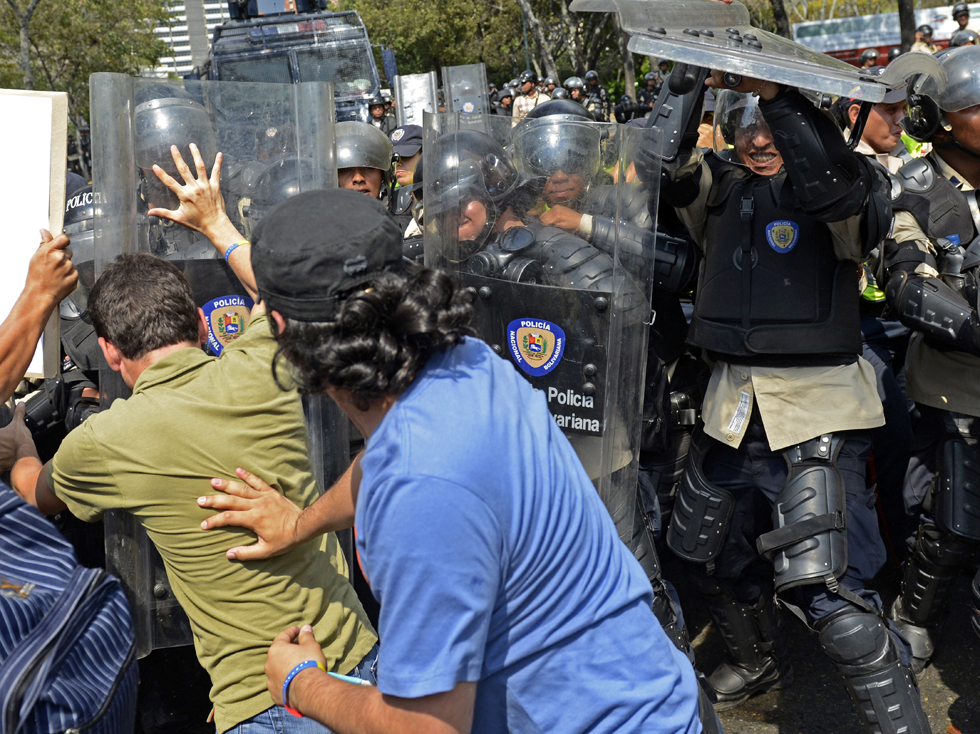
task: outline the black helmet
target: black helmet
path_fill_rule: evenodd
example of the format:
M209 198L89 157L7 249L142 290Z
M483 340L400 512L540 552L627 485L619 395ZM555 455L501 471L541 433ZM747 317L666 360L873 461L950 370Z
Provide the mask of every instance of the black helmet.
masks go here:
M652 71L645 74L644 79L646 82L653 81L657 79L659 75L655 72Z
M498 92L497 97L498 102L506 98L515 98L515 91L509 87L505 87Z
M75 291L62 301L60 309L63 318L78 318L87 307L89 288L94 284L94 221L93 188L90 184L77 190L67 199L63 223L63 232L69 237L73 263L79 273L79 284Z
M258 177L255 184L255 193L252 198L248 213L249 220L256 224L268 210L285 200L300 193L305 190L327 185L329 179L327 169L307 158L290 157L280 160L267 167Z
M556 87L551 94L552 100L567 100L569 97L569 93L565 88L561 87Z
M953 7L951 15L954 20L960 15L964 14L969 15L969 8L967 3L956 3Z
M589 177L599 169L601 161L601 133L592 116L580 105L570 100L551 100L535 107L515 129L512 138L514 159L517 170L529 179L547 179L558 171L583 174Z
M492 81L488 83L488 89L492 90L496 90L498 89L497 85L493 82Z
M953 34L949 43L949 47L951 48L968 45L980 45L980 38L976 32L968 29L962 29Z
M627 94L623 94L620 100L621 105L633 104L633 100L631 96Z
M386 104L384 98L379 95L377 95L368 99L367 103L368 107L376 106L380 105L382 106Z
M933 34L933 29L929 24L924 24L916 27L916 32L921 33L926 37L931 38Z
M176 144L185 162L193 167L193 159L189 147L190 142L196 144L208 171L212 169L217 152L217 146L209 114L206 109L189 94L178 86L162 83L153 83L137 88L134 97L134 132L135 162L142 172L144 182L143 197L148 206L157 206L174 210L180 205L177 196L162 184L152 170L153 165L157 165L179 182L182 178L176 168L171 152L171 146Z
M513 89L519 89L520 85L520 81L518 78L514 78L508 82L506 86Z
M887 59L889 63L902 54L901 46L896 46L889 49L887 55Z
M383 177L379 199L386 200L389 191L393 185L394 172L394 150L390 139L373 125L357 121L338 122L335 128L335 134L338 169L357 167L374 168L382 171Z
M597 72L592 70L588 70L585 75L584 78L586 82L594 82L592 81L598 82L599 78Z
M476 131L460 131L441 136L434 143L430 162L434 162L434 170L426 170L425 224L427 228L445 229L442 235L455 239L459 207L472 201L480 201L487 208L487 221L482 231L474 240L461 243L460 258L465 259L480 249L495 225L504 201L515 189L519 181L518 174L501 145L490 136Z
M558 79L552 76L548 76L544 82L545 86L552 85L556 87L560 85Z
M519 82L522 86L525 83L530 82L536 84L538 81L538 77L536 73L532 70L526 70L520 74Z
M865 50L860 54L859 61L862 65L863 64L869 61L876 62L881 54L876 50L878 49L870 48Z
M577 89L581 91L585 91L585 83L581 78L576 76L572 76L565 80L564 85L565 89L570 90Z

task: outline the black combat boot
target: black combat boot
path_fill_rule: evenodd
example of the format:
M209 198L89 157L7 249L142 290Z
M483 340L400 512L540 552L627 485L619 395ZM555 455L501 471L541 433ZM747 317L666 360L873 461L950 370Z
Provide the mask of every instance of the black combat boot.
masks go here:
M915 674L921 673L933 656L950 593L951 585L963 567L969 564L976 554L976 545L943 532L931 522L922 522L905 565L901 591L889 614L904 637L909 641L913 653L912 669Z
M771 596L765 594L753 605L739 603L731 590L721 585L716 585L713 593L705 593L703 599L713 620L729 651L730 659L720 664L707 679L716 696L715 709L721 711L735 707L756 694L787 687L792 683L793 673L780 613Z

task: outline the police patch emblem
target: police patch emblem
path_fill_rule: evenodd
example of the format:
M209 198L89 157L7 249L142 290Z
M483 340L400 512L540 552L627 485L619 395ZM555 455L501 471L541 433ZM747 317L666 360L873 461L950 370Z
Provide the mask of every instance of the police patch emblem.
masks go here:
M475 107L472 102L467 102L463 104L462 111L467 114L473 113Z
M560 363L565 351L565 335L563 330L553 322L537 319L518 319L509 323L507 329L507 337L510 353L518 367L527 374L536 377L548 374Z
M233 295L213 299L202 307L208 323L207 346L216 355L220 355L223 349L241 334L246 326L253 303L251 298Z
M391 135L391 139L393 142L397 142L401 140L405 133L405 130L402 128L397 128Z
M794 222L786 220L770 222L766 228L766 234L767 240L771 248L776 252L782 254L788 253L794 248L798 241L799 237L799 225Z

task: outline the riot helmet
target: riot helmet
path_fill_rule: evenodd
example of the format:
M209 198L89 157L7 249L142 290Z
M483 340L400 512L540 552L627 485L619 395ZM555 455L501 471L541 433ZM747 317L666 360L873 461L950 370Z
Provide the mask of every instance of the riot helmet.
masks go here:
M960 16L965 15L968 22L969 18L969 7L967 3L960 2L955 4L952 9L951 15L954 20L958 21Z
M778 173L783 164L782 157L776 148L772 134L764 119L756 96L725 89L717 93L714 112L713 149L720 156L731 163L745 166L757 174L768 176Z
M557 87L559 86L559 82L557 78L552 76L549 76L545 79L544 84L546 86Z
M902 52L900 45L890 48L887 54L887 62L889 63L900 56Z
M601 134L591 115L578 104L569 100L551 100L534 108L513 132L512 143L515 167L535 189L540 188L540 195L550 207L556 204L572 205L584 199L601 164Z
M581 78L576 76L572 76L565 80L564 85L565 88L570 91L574 89L583 90L585 89L585 83Z
M657 80L659 76L656 72L651 71L644 75L644 81L648 83Z
M135 161L142 174L141 195L148 208L158 207L175 210L179 205L178 197L162 184L152 170L153 165L157 165L178 181L182 180L171 155L171 146L176 144L184 161L193 162L193 157L188 144L195 143L209 172L213 166L217 152L217 145L207 110L184 90L176 85L157 83L140 87L136 90L134 116Z
M463 261L479 251L488 238L505 206L505 201L518 185L519 177L501 145L490 136L480 132L466 130L443 135L435 141L431 158L435 169L426 173L426 186L428 193L425 198L424 221L427 230L432 229L442 239L459 242L458 260Z
M335 129L338 173L341 180L341 187L350 188L368 193L371 181L364 185L358 183L344 184L344 171L352 172L356 169L376 169L382 173L377 198L385 201L392 186L394 154L392 143L386 135L371 124L354 121L339 122Z
M499 91L497 97L498 102L502 102L503 99L508 98L514 99L515 94L514 90L509 87L505 87Z
M916 33L920 33L924 39L931 39L933 35L933 29L929 24L924 24L916 27Z
M311 185L331 180L328 172L308 158L289 157L278 161L268 166L257 178L253 186L254 192L246 212L249 228L253 228L271 208L291 197L303 192L311 190Z
M526 70L520 74L519 83L522 85L529 82L535 84L538 82L538 77L536 73L532 70Z
M949 48L955 48L968 45L980 45L980 36L974 31L967 29L963 29L955 32L952 36L949 44Z
M859 59L859 63L862 68L867 68L867 66L876 64L880 55L876 48L869 48L861 52Z
M520 86L520 80L517 78L512 78L505 86L515 90L519 90Z
M88 294L90 289L94 284L94 221L93 188L90 184L76 191L67 199L63 223L63 231L69 238L71 242L72 261L79 275L78 285L75 291L62 301L60 309L62 318L78 318L87 308Z
M565 100L569 99L569 93L565 88L561 87L556 87L553 91L551 95L553 100Z
M593 70L588 70L584 76L585 81L590 85L594 84L598 84L599 78L597 73Z

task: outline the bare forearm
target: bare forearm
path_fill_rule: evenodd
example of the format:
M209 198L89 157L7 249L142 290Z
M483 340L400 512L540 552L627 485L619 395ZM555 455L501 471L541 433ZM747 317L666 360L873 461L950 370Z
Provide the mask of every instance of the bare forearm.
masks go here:
M246 289L253 300L257 300L257 286L251 265L250 246L243 245L233 251L227 260L236 276ZM203 232L214 245L222 257L233 244L245 241L245 237L237 230L228 217L224 216L221 221L214 226Z
M17 451L15 462L10 473L11 483L16 493L23 499L30 504L37 506L36 489L38 478L44 468L33 446L22 445Z
M37 345L56 303L49 295L27 288L21 294L10 313L0 326L0 402L6 402L11 396L19 383L23 378L33 356Z
M296 543L303 542L319 535L353 527L355 516L355 502L352 490L352 475L355 469L356 461L329 490L325 492L315 503L304 510L297 519L296 534Z
M322 672L314 670L305 678L298 676L290 687L290 703L306 715L324 724L339 734L388 734L392 731L419 734L468 734L472 725L472 705L465 702L473 693L460 696L461 691L451 691L419 699L405 699L385 696L377 688L354 685L337 680ZM467 688L476 684L459 684Z

